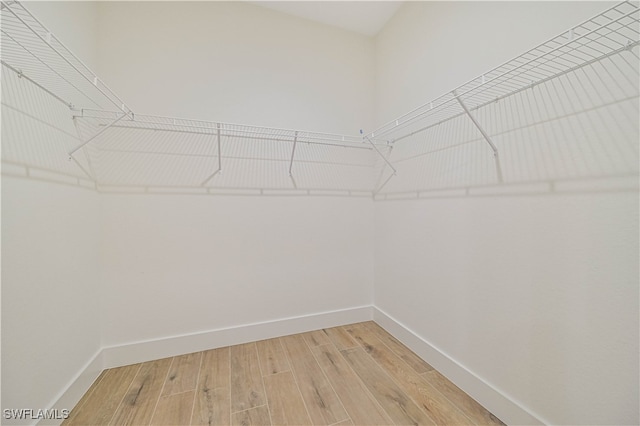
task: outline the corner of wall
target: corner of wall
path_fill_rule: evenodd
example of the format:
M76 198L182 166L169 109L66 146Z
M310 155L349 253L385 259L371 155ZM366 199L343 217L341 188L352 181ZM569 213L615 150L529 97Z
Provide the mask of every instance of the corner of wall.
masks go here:
M516 424L537 425L548 424L539 417L528 411L520 404L493 386L487 381L478 376L441 350L433 345L406 326L379 308L373 306L373 319L377 323L436 369L506 424Z

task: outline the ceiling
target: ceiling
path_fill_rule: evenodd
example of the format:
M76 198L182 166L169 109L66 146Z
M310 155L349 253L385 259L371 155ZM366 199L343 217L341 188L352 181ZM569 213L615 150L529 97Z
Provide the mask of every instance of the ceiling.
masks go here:
M375 36L395 13L403 3L402 1L251 1L251 3L288 14L369 36Z

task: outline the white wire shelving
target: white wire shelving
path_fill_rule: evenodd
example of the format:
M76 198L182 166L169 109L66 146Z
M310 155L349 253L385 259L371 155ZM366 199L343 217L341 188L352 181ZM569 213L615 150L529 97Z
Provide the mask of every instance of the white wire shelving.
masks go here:
M392 143L407 137L428 127L465 114L465 108L472 111L575 70L637 46L640 42L638 25L640 12L638 6L626 0L610 8L600 14L537 46L515 58L459 86L389 122L369 133L369 137L386 140Z
M368 138L309 131L136 114L80 59L76 56L19 1L3 1L1 22L3 83L6 95L3 104L5 118L14 125L3 130L6 141L3 159L13 166L25 166L27 175L39 167L46 172L59 171L66 176L95 182L97 188L119 188L148 191L152 188L195 188L209 192L213 187L243 190L292 190L308 194L312 191L339 191L345 194L372 194L371 155L378 155L377 142ZM76 137L60 117L65 116L61 109L68 110L69 124L73 121ZM52 160L51 156L68 157L71 166ZM31 153L24 150L24 139L30 140ZM46 143L57 140L56 150ZM32 125L25 124L25 116L33 120ZM56 108L48 100L59 102Z
M364 195L385 199L392 194L418 194L439 189L465 188L584 177L637 174L638 145L639 5L625 0L560 35L362 136L355 136L136 114L19 1L2 1L2 25L3 117L10 125L3 128L3 162L27 168L26 175L37 168L93 183L100 191L110 187L127 191L182 190L211 193L215 190L259 191L328 192Z
M34 84L70 108L85 108L116 109L125 113L130 111L126 104L81 60L75 55L19 1L3 1L1 5L2 65Z
M164 186L237 188L245 190L262 188L267 189L366 191L371 195L371 166L375 148L361 137L306 131L168 117L134 114L121 118L121 113L96 110L85 110L73 117L80 136L98 135L92 148L92 156L100 160L94 171L103 184L111 186L123 185L148 186L159 182ZM115 163L119 167L109 167Z
M608 143L612 139L626 139L633 147L625 153L637 157L637 114L639 57L637 51L640 43L639 8L636 3L625 1L614 6L491 70L386 123L368 134L372 138L387 142L392 150L389 160L395 169L385 171L382 163L381 178L375 192L404 193L420 196L422 191L455 187L466 189L473 183L480 186L514 182L514 176L504 158L509 149L505 134L513 144L525 139L535 151L544 139L589 138L574 127L564 128L574 117L584 121L584 115L597 111L596 121L610 121L608 128L594 131L600 139L598 143ZM466 166L465 174L474 176L469 179L442 179L444 172L429 175L428 169L458 169ZM460 153L440 162L436 157L447 150L459 150L466 145L473 146L463 155L474 158L473 162L465 161ZM397 167L401 182L385 187L396 174ZM630 174L637 174L637 167L628 167L624 170ZM428 178L439 180L437 184L424 182ZM412 162L413 171L402 166ZM481 152L478 143L484 144L486 149ZM493 165L486 163L492 155Z

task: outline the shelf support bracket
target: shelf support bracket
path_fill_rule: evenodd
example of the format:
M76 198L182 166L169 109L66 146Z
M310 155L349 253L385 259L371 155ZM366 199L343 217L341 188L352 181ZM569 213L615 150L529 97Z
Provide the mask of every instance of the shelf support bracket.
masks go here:
M289 168L289 176L292 177L292 167L294 159L295 152L297 143L298 135L298 131L295 131L294 138L294 142L291 156Z
M74 153L82 148L102 134L117 123L124 118L129 116L132 113L123 113L122 115L104 127L88 139L83 142L72 149L72 150L68 152L68 157L70 161Z
M373 195L375 196L379 193L395 174L392 174L388 176L388 177L378 188L373 191Z
M492 149L495 161L497 177L499 182L502 183L503 179L498 150L493 142L490 137L475 118L455 90L452 93L467 115L489 145Z
M66 101L42 85L37 82L33 79L23 73L23 71L17 69L2 60L1 64L6 67L10 70L14 72L19 78L23 78L42 90L49 94L57 100L66 105L69 109L73 109L73 104ZM2 3L3 9L5 3Z
M377 195L380 190L389 182L389 180L397 174L397 170L393 166L390 161L386 158L373 142L370 140L368 136L362 136L373 148L377 153L385 162L389 166L393 173L376 189L374 190L373 195ZM381 171L384 172L384 169Z
M380 151L374 143L370 140L368 136L363 136L366 141L370 144L377 153L393 171L393 175L397 175L397 170L395 169L391 163Z
M201 184L201 186L204 186L219 173L222 171L221 164L221 127L220 123L217 123L217 128L216 137L217 143L218 169L212 174L205 179Z

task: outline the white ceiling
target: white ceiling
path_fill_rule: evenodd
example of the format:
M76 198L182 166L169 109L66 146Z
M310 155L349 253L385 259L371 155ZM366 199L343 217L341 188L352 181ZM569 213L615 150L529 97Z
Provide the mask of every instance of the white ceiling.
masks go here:
M288 14L362 34L372 36L376 35L404 2L400 1L251 1L250 3L258 5Z

